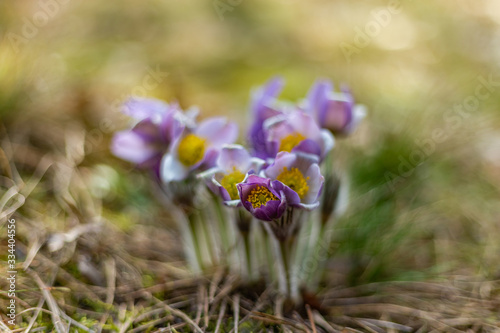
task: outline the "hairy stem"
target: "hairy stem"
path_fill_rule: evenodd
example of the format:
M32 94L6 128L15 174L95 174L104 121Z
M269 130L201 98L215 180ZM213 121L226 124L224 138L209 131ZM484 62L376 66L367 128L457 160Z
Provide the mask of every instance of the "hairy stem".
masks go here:
M280 240L279 243L279 247L281 258L282 258L284 275L285 287L284 285L285 292L285 296L289 297L290 295L290 250L289 245L290 245L289 241L285 240Z
M196 261L196 265L198 269L202 271L204 267L200 245L196 236L196 220L197 222L196 214L195 212L191 212L186 215L188 215L188 219L189 221L187 230L189 233L188 238L189 236L190 240L189 245L192 245L194 252L194 257Z
M253 276L254 276L252 268L252 259L250 251L251 251L250 242L250 233L242 233L242 236L244 243L245 260L246 264L247 277L249 280L253 280Z
M228 228L226 215L224 211L224 208L221 203L220 199L216 196L212 194L213 203L217 215L217 219L220 239L221 241L222 257L222 261L227 261L227 256L229 252L229 249Z

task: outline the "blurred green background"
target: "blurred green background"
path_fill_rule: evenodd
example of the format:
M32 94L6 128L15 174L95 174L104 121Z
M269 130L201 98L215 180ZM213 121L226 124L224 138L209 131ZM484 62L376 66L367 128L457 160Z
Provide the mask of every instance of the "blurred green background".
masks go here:
M14 147L12 157L22 179L28 180L45 154L74 161L74 167L83 174L93 200L100 201L100 213L119 230L129 234L141 226L172 225L143 175L109 153L109 142L113 132L126 127L129 120L120 114L119 104L132 94L178 101L184 109L194 104L201 108L201 117L226 114L240 124L244 138L250 89L279 74L288 81L282 97L292 100L302 99L315 79L321 77L350 85L357 102L366 105L370 114L351 138L338 140L335 165L348 172L351 180L351 203L345 216L337 222L332 268L341 282L358 283L390 279L416 279L439 276L444 273L499 279L500 233L500 69L500 5L496 0L382 1L349 1L245 0L123 1L67 0L25 1L3 0L0 5L0 111L2 143ZM70 229L71 225L54 207L59 204L49 189L37 187L20 213L37 221L34 225L45 235ZM2 191L9 187L4 181Z

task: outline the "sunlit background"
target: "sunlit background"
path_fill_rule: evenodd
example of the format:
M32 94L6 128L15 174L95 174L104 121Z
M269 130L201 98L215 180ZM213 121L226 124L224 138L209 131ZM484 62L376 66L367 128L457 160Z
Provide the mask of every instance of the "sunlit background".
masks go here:
M79 225L90 225L102 216L113 238L96 236L97 249L91 244L78 244L68 257L58 258L57 263L80 278L98 285L99 278L81 268L83 258L98 268L106 259L106 251L137 251L137 258L123 260L146 272L149 286L165 278L138 262L141 257L181 265L181 250L175 241L174 223L155 195L146 175L110 154L109 145L113 133L128 126L128 119L120 113L120 104L131 95L178 101L184 109L196 104L201 109L200 118L224 114L240 124L240 143L245 141L250 90L279 74L287 81L282 97L294 101L303 98L316 78L330 78L336 85L349 84L357 102L367 106L368 116L352 137L337 140L335 164L349 175L351 201L346 215L338 221L332 246L331 279L344 286L386 280L422 280L452 275L490 280L500 279L500 190L500 3L495 0L385 1L211 0L95 1L69 0L7 1L0 3L0 110L2 193L11 186L10 177L20 184L38 181L18 213L19 241L28 249L41 249L49 256L64 246L54 241L54 234L65 233Z

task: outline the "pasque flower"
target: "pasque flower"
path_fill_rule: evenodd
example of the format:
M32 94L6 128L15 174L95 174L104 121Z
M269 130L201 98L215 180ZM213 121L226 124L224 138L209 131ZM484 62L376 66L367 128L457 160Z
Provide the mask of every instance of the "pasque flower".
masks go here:
M193 128L186 128L183 133L174 140L167 154L162 158L160 172L162 180L166 183L173 181L178 181L187 178L190 173L194 171L204 171L214 166L220 150L224 144L232 143L237 139L238 131L236 124L232 122L228 122L225 118L216 117L205 120Z
M263 124L267 131L267 144L268 150L275 156L279 151L296 152L300 152L315 156L321 161L334 146L334 139L331 133L327 130L322 130L317 124L311 115L307 114L301 110L297 109L288 113L270 118Z
M329 153L334 145L334 135L351 133L365 114L364 107L355 104L351 93L346 87L336 93L331 82L324 80L315 81L303 103L291 103L277 99L285 82L280 78L274 78L252 92L250 110L250 127L247 134L248 150L234 143L238 135L237 125L218 116L196 123L197 109L184 111L176 104L148 98L134 98L126 102L122 111L134 120L130 129L115 134L111 148L115 155L140 166L154 170L158 188L166 199L165 203L173 213L183 237L186 257L194 273L211 272L214 266L227 265L230 272L241 272L243 278L250 282L257 281L254 272L258 273L267 268L264 276L273 283L277 278L280 292L295 301L300 301L299 285L313 290L321 276L316 270L303 271L316 248L316 244L331 241L330 217L344 191L339 185L339 179L334 172ZM208 197L200 187L204 182L214 194ZM260 237L262 230L254 222L254 217L271 237ZM307 214L306 210L312 210L321 205L321 214ZM323 176L318 165L327 157ZM222 204L237 208L226 212ZM213 204L213 209L206 209L207 199ZM312 258L312 263L322 266L319 259ZM298 232L304 225L307 229L305 233ZM273 250L274 257L269 256L268 250Z
M258 173L265 162L261 159L251 156L249 152L241 145L232 144L223 146L217 159L216 166L200 174L199 177L203 178L207 180L207 186L216 194L220 195L226 205L235 206L240 204L240 200L238 190L236 186L238 183L243 182L248 173L253 174Z
M316 208L319 204L319 197L323 186L324 178L321 174L316 158L306 154L284 152L280 152L275 159L274 163L262 170L259 176L251 175L246 178L244 182L236 185L238 189L242 205L257 218L266 221L273 221L279 219L285 212L288 207L293 208L299 208L309 210Z
M282 217L288 207L284 191L284 185L277 180L271 181L271 179L254 175L249 175L244 182L236 185L238 190L242 205L246 209L256 218L265 221L274 221Z
M324 177L322 176L316 159L310 156L299 153L290 153L282 150L277 156L273 164L269 166L262 171L262 175L273 180L277 180L286 186L281 188L287 200L288 206L310 210L319 206L319 199L324 181Z
M351 133L355 129L366 114L366 108L362 105L355 105L353 96L347 87L343 87L341 92L334 92L332 83L326 80L319 80L314 83L309 92L306 99L305 106L306 111L312 115L317 121L320 126L329 130L334 134L347 135Z
M248 140L252 148L252 152L254 156L264 159L269 157L274 158L274 156L268 152L267 135L266 131L264 127L264 122L268 119L283 113L280 107L279 108L277 98L283 88L284 80L278 77L272 79L263 86L253 91L251 99L251 110L252 124L248 133Z
M124 112L134 118L136 124L130 129L118 132L114 136L112 140L111 151L118 157L136 164L140 167L158 169L159 164L163 155L168 149L173 140L181 134L185 126L180 110L174 105L170 105L161 101L152 99L133 99L125 104Z

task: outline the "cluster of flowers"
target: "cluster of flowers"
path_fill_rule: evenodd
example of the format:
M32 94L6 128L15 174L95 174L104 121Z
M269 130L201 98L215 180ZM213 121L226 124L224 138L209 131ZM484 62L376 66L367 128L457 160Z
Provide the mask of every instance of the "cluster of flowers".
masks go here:
M263 225L279 243L289 242L303 223L302 214L293 211L311 211L319 206L326 175L322 175L320 166L328 156L334 145L334 136L345 136L353 131L365 114L364 106L355 104L349 89L336 92L328 80L319 80L313 84L305 99L295 104L280 101L278 97L283 87L283 79L275 78L252 92L251 100L251 125L247 134L248 150L243 146L233 143L239 138L237 125L218 116L196 123L197 110L193 109L183 112L178 105L151 99L132 99L125 104L124 112L136 121L132 128L115 134L112 144L112 150L115 155L140 167L151 170L164 189L177 189L179 184L194 183L204 183L226 207L247 211L257 220L263 221Z

